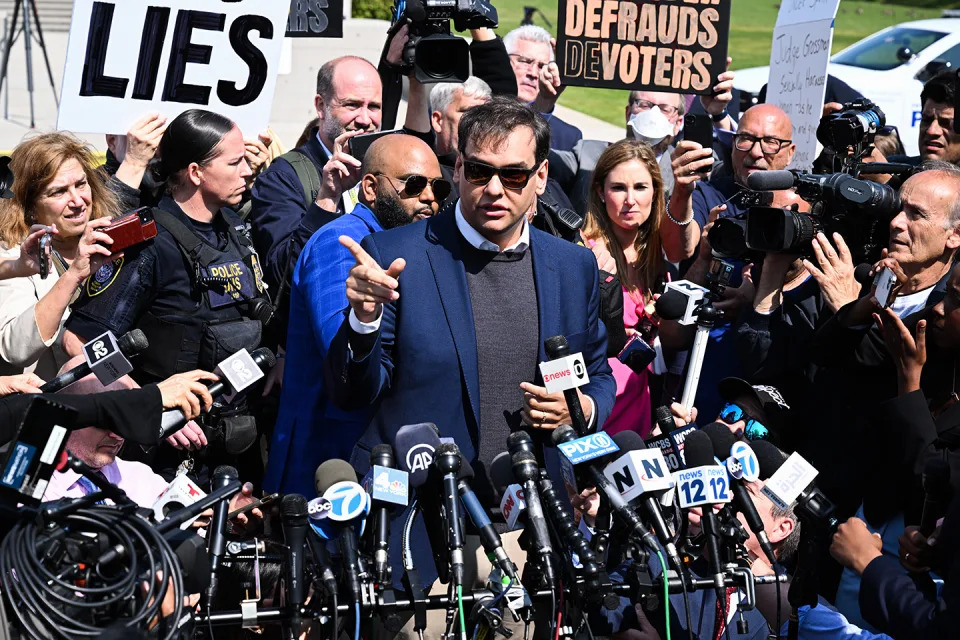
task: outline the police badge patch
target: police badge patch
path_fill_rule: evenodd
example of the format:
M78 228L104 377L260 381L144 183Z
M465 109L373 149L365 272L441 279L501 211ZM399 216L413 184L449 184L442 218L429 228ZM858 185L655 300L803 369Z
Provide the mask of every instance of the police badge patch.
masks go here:
M108 288L115 280L125 259L121 256L109 262L104 263L100 268L87 279L86 290L87 295L91 297L98 295Z

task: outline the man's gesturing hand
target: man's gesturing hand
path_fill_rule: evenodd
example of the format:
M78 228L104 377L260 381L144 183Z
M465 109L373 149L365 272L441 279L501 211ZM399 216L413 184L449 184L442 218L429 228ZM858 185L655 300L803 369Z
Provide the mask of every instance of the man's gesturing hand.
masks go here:
M358 320L362 322L372 322L381 316L382 305L396 301L400 295L398 289L399 284L397 279L405 267L405 260L401 258L394 260L387 270L383 270L363 249L358 243L348 236L339 236L339 242L350 251L356 261L356 265L351 269L346 284L347 298Z

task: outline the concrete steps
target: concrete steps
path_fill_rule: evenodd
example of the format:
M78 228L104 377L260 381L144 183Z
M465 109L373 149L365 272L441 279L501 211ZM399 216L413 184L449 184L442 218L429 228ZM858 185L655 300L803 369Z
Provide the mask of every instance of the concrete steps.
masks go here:
M34 0L39 15L41 27L45 35L49 33L68 33L72 14L73 0ZM24 0L0 0L0 10L8 19L12 19L16 2L20 2ZM21 14L18 18L18 24L22 24L22 9L24 5L21 5ZM36 24L32 22L31 27Z

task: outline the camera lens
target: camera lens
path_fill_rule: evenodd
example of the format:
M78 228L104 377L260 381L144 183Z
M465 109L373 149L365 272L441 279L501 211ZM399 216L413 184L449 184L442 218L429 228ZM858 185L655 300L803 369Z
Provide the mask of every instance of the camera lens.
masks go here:
M708 233L708 240L715 256L724 259L737 259L743 256L747 251L746 234L744 221L728 218L722 218L716 220Z

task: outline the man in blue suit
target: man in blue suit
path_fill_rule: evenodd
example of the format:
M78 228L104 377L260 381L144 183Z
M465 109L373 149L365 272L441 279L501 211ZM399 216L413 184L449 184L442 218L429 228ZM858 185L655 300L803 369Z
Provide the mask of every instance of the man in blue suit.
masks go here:
M452 437L475 472L473 486L482 503L493 511L498 504L487 470L494 457L506 449L506 436L520 428L546 432L571 420L562 394L548 394L541 384L537 363L547 359L542 342L555 335L566 336L572 353L583 352L590 382L578 390L589 425L599 428L612 409L616 387L606 360L606 332L599 318L598 266L588 250L533 229L526 219L546 185L550 128L540 115L512 98L495 97L491 102L471 108L460 119L456 169L461 199L454 208L424 222L366 237L360 245L350 238L340 238L357 260L346 283L350 309L330 347L324 370L332 400L346 409L376 405L375 414L356 446L351 461L361 474L369 468L369 452L377 443L392 443L401 425L434 422L444 437ZM419 572L428 584L436 577L423 526L411 538ZM390 545L396 581L403 575L399 559L401 526L393 526Z
M342 311L347 304L345 280L354 262L350 252L337 241L342 234L358 241L368 234L400 226L432 216L451 189L450 183L443 179L436 156L426 143L412 136L394 134L375 141L364 157L359 186L359 203L353 210L320 228L305 245L292 276L291 299L285 370L279 415L274 431L264 485L269 492L313 494L314 474L318 465L327 459L349 457L357 437L371 419L368 407L353 411L343 411L329 403L322 379L323 364L329 344L342 322Z

